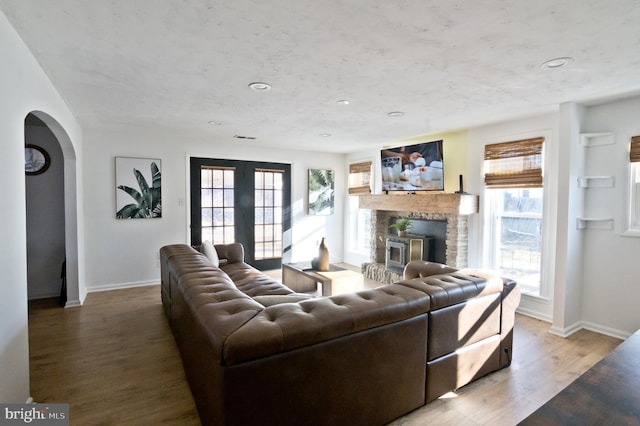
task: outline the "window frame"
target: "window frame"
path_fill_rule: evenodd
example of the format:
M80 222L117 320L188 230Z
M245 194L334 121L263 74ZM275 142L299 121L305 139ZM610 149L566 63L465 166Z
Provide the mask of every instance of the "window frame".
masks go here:
M553 162L550 156L549 142L554 139L548 131L524 134L521 139L504 140L499 142L491 141L486 141L482 149L483 160L481 165L484 197L483 220L482 263L496 269L497 261L496 253L500 244L499 227L496 223L499 197L493 192L497 190L520 189L529 189L538 188L542 189L541 237L540 258L540 278L537 292L532 292L525 294L537 300L547 300L551 297L554 265L553 253L554 249L548 246L554 226L550 221L553 216L550 211L549 197L554 187L553 176L548 182L545 170ZM515 145L515 151L522 153L514 157L524 158L530 155L537 157L536 164L540 165L533 168L527 167L521 176L525 178L525 183L521 185L514 184L510 177L517 177L512 174L507 177L507 184L498 184L494 179L488 186L485 177L486 168L485 160L501 158L499 145L513 143L532 148L521 150ZM538 175L538 169L541 176L531 179L533 170ZM540 144L540 150L534 147ZM489 155L487 149L492 150ZM511 156L504 155L504 159Z
M624 210L626 215L625 222L625 230L621 235L629 237L640 237L640 206L637 205L640 201L640 161L636 161L640 145L640 136L630 136L629 140L627 180L626 205Z

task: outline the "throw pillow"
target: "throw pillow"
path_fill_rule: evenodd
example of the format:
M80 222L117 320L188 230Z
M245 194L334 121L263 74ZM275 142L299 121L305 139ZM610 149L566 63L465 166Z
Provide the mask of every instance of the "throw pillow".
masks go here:
M261 304L266 307L278 304L287 303L295 303L313 298L313 297L309 295L299 294L292 294L288 295L262 295L254 296L253 299L257 302Z
M202 248L202 253L212 262L215 267L219 267L219 263L220 263L218 255L216 250L212 243L210 241L206 241L202 243L201 250Z

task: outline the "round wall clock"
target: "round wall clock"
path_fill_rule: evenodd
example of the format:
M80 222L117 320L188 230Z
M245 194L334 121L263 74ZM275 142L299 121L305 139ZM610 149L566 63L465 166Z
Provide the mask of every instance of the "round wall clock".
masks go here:
M50 164L50 157L48 153L42 148L38 146L30 144L25 144L25 173L28 175L35 175L43 173L47 170Z

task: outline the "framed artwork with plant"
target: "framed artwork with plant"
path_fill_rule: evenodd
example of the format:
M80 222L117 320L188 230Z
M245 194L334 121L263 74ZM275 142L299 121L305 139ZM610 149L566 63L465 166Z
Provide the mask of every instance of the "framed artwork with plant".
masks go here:
M116 219L162 218L161 192L161 159L156 159L121 157L115 157Z
M316 169L309 169L308 184L308 210L310 215L332 215L334 212L334 170Z

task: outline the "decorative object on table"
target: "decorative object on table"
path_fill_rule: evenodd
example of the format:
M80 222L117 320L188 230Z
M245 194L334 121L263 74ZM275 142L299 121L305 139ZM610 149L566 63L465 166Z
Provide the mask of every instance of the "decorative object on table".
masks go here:
M394 223L389 226L391 228L395 228L399 237L403 237L406 235L406 231L407 231L411 229L413 225L412 223L409 219L405 218L401 218Z
M323 237L320 243L319 248L319 254L317 258L314 258L311 262L312 269L319 271L329 271L329 251L327 246L325 242L325 238Z
M37 175L45 172L50 167L50 157L46 150L41 147L31 144L26 144L24 149L25 159L25 175Z
M308 174L308 210L310 215L332 215L334 212L334 170L313 169L309 169Z
M115 157L116 195L116 219L148 218L158 218L162 217L161 192L161 159L152 159L121 157Z

